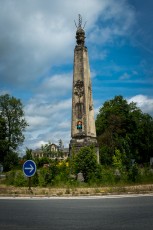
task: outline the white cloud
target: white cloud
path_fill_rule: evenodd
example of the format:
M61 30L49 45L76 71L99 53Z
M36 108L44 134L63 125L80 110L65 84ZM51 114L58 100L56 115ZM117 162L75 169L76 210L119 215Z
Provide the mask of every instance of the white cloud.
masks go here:
M27 95L29 91L36 94L31 94L31 100L25 102L25 112L26 118L30 125L27 130L25 136L26 136L25 145L29 148L40 147L41 143L45 143L49 140L56 143L61 138L68 145L70 139L71 111L71 98L72 77L71 70L60 73L53 75L50 74L52 67L62 66L62 71L65 64L72 64L73 60L73 51L75 44L75 32L76 30L73 19L77 21L78 12L83 16L83 23L87 20L86 28L85 28L88 40L89 47L92 42L103 45L113 41L115 36L127 35L133 25L134 17L134 11L128 6L127 1L113 0L79 0L75 1L65 0L58 0L54 1L48 0L33 0L19 1L17 0L7 1L0 0L1 5L0 10L0 76L3 87L18 90L17 94L23 92L23 95ZM102 60L107 57L107 50L102 51L93 48L91 51L91 56ZM96 72L93 70L90 75L94 78ZM118 67L111 65L111 70ZM110 72L110 67L106 70Z
M140 109L145 113L148 113L153 116L153 98L149 98L148 96L142 95L137 95L129 99L128 100L129 104L131 102L135 102Z
M15 83L22 84L31 81L35 79L49 69L52 65L59 64L62 62L70 62L73 52L74 34L75 28L73 20L77 15L81 11L85 18L90 20L95 15L100 13L103 4L101 4L99 0L88 0L86 4L82 4L82 0L75 1L61 0L52 1L48 0L44 2L43 0L23 1L13 0L15 1L1 1L0 16L0 29L1 33L0 38L0 51L1 49L0 58L1 62L0 67L1 74L3 77L3 81L13 84Z
M36 127L36 129L39 125L39 128L42 124L42 126L46 126L47 122L47 118L38 116L33 116L29 117L31 116L26 116L26 118L30 127Z
M131 5L125 4L128 2L124 1L117 1L111 0L109 1L104 1L105 3L105 7L100 16L100 20L99 24L95 24L93 29L90 34L90 37L91 41L102 44L109 43L113 43L114 38L117 36L129 36L129 32L133 26L135 22L135 14L134 9L129 6Z
M68 145L68 140L70 140L71 118L71 106L72 102L70 97L70 99L61 100L57 102L55 101L49 101L49 98L44 100L44 98L38 97L37 96L35 97L29 101L25 107L25 115L26 119L29 124L29 127L28 127L26 132L25 133L26 139L24 145L28 147L29 148L34 148L38 147L39 143L45 142L45 143L49 141L57 143L59 139L62 139L65 144Z
M68 74L63 74L51 76L52 77L45 78L41 85L38 87L37 91L41 92L42 93L47 94L47 97L60 97L64 95L66 95L71 92L72 88L72 85L73 73L66 73Z
M94 71L91 71L90 74L91 79L96 77L97 75L98 74Z
M58 127L61 129L68 129L66 130L70 129L71 125L71 121L69 119L68 121L64 121L60 123Z
M0 90L0 95L9 94L11 92L8 90Z
M73 1L65 0L58 0L54 1L46 0L44 5L44 0L22 1L15 0L13 1L1 1L0 16L0 32L1 30L0 39L0 73L3 77L2 81L12 85L16 84L21 86L25 86L25 83L29 84L48 71L52 66L57 64L71 62L73 54L75 28L73 19L77 19L78 12L83 15L83 19L88 21L87 23L86 30L92 32L88 39L93 39L92 37L96 36L96 40L94 37L94 42L98 42L98 38L101 43L105 43L115 35L123 34L128 31L132 23L133 16L133 12L131 8L129 8L125 1L121 4L120 1L110 0L109 1L103 0L85 0L83 5L82 0ZM95 25L96 21L100 17L105 21L110 20L114 21L113 26L103 28L103 31Z
M25 135L26 139L25 141L22 149L24 150L27 147L33 149L40 148L42 144L43 145L46 144L50 141L52 143L58 144L58 142L61 138L64 144L64 147L68 147L69 145L70 140L71 136L70 138L70 133L69 129L68 131L64 131L60 130L62 131L54 131L54 133L50 132L45 132L45 133L32 138L33 139L28 139L27 136L28 138L27 132Z
M34 145L37 150L37 148L40 149L42 147L40 146L47 144L49 142L41 141L37 141Z

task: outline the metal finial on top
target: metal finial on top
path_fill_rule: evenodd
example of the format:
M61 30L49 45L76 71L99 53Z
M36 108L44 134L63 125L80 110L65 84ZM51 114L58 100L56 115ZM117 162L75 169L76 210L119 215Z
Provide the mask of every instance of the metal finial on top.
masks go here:
M81 29L82 25L82 17L79 13L78 18L79 16L79 23L78 25Z
M78 25L77 25L75 20L74 20L76 28L78 28L76 29L82 28L83 30L86 24L86 21L85 23L83 27L83 29L82 26L82 18L81 14L78 14Z

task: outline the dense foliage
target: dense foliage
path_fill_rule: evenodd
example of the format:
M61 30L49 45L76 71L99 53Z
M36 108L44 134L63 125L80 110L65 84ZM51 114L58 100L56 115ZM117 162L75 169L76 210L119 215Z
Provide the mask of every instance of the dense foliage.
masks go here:
M75 155L74 160L74 164L75 174L82 173L83 173L84 181L87 182L93 178L95 179L97 174L98 174L99 165L98 164L96 154L94 151L94 148L90 147L82 147L79 152Z
M40 158L35 158L34 160L37 166L37 171L31 180L33 186L39 186L44 187L48 186L74 188L72 187L85 186L94 186L123 185L137 183L152 183L153 179L153 169L147 166L143 167L135 163L130 165L128 169L124 166L125 155L116 149L114 154L112 157L112 166L106 166L98 164L95 156L94 148L90 147L82 147L80 151L71 158L61 162L57 160L53 160L46 157ZM21 160L20 168L9 171L6 175L6 184L18 186L28 186L28 178L23 175L22 168L23 163L26 159ZM77 180L77 174L82 172L84 179L84 181ZM30 150L27 149L26 157L30 157Z
M24 132L26 125L27 127L27 123L24 118L23 106L20 100L10 96L7 94L0 96L0 162L2 163L6 163L6 160L12 158L10 157L15 156L15 153L19 145L23 143L24 139L23 130ZM6 169L9 169L8 165ZM12 155L10 156L7 155Z
M138 163L142 163L149 162L151 156L153 156L153 118L148 114L143 113L136 105L137 104L133 102L129 104L122 96L115 96L114 99L105 102L103 106L100 109L96 119L96 125L98 140L100 148L100 155L101 163L109 165L112 164L112 157L114 154L116 149L120 150L121 154L127 155L123 162L127 165L131 160L131 159L135 159Z
M100 165L93 170L93 172L88 174L88 179L84 182L80 182L70 175L70 166L68 162L64 162L60 163L56 161L50 163L49 167L40 167L32 178L31 183L32 187L39 186L44 187L48 186L59 187L64 187L71 188L81 186L81 187L92 186L90 187L96 186L100 186L125 185L130 184L137 183L141 184L152 183L153 179L153 170L148 167L141 167L136 164L130 167L128 171L123 167L121 171L115 170L116 164L112 167L102 166ZM19 170L13 170L9 171L6 175L6 179L5 183L9 185L24 186L28 187L28 178L24 176L24 175L21 169Z
M32 186L58 186L62 187L85 186L97 186L122 184L137 183L152 183L153 179L153 167L148 164L150 159L153 155L153 118L148 114L143 113L133 102L129 104L122 96L117 96L113 99L104 103L100 110L96 120L96 126L100 152L100 164L98 164L94 148L93 146L80 148L79 152L72 151L72 156L65 161L61 161L63 152L62 151L63 146L60 139L59 151L52 152L50 146L50 141L47 145L42 145L41 150L44 156L40 158L39 157L33 158L31 149L26 148L26 155L19 161L18 157L15 151L18 145L23 141L24 137L22 133L27 124L23 117L22 103L14 98L13 99L6 95L0 98L1 107L0 110L0 142L1 158L7 171L12 170L6 174L6 183L18 186L28 186L28 180L24 175L22 171L22 166L25 161L29 159L33 159L37 166L37 172L32 178ZM78 173L82 173L84 180L77 180ZM4 107L2 102L6 102ZM18 110L19 114L14 111Z

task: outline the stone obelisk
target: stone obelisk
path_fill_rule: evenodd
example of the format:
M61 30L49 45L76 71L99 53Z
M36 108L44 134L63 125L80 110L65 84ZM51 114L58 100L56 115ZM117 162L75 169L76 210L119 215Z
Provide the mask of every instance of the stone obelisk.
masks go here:
M79 17L79 22L77 26L76 24L77 29L76 34L76 45L74 51L74 56L73 79L72 102L72 110L71 133L72 138L70 142L70 156L73 148L76 153L81 147L88 146L94 146L96 150L97 155L97 159L99 162L99 150L96 137L96 133L94 115L94 111L92 95L92 90L90 74L90 70L88 56L88 51L85 45L85 32L83 27L82 29L82 19L80 14Z

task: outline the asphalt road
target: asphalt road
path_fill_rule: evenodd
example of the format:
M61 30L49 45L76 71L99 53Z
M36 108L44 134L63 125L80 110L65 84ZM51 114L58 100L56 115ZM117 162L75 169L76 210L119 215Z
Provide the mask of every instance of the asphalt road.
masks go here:
M153 228L153 196L144 196L140 197L134 197L114 198L70 199L28 199L24 200L20 199L0 199L0 229L3 230L74 230L78 229L81 230L97 230L110 229L139 230L143 229L152 230Z

